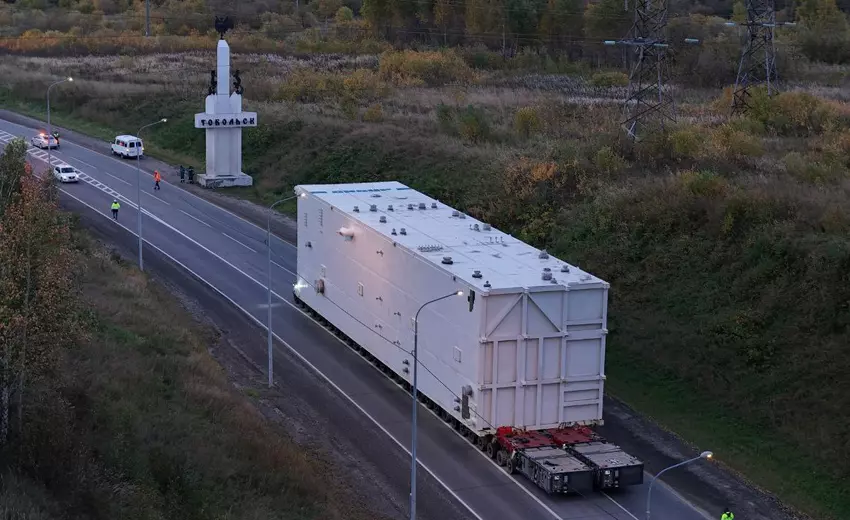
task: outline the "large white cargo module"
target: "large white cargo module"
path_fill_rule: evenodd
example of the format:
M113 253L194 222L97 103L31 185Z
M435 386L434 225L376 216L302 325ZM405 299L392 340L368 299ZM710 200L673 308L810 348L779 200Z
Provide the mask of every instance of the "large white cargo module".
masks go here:
M427 305L419 315L419 390L479 435L504 425L528 429L543 429L573 424L600 424L602 416L608 283L397 182L372 183L298 186L298 248L296 296L409 383L411 375L415 314L425 302L460 290L465 293ZM468 294L475 292L473 311L469 310Z

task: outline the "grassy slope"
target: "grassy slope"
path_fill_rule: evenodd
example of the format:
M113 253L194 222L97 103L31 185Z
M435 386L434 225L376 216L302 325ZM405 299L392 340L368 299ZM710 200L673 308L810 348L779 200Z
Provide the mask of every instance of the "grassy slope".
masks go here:
M228 518L261 519L367 518L360 506L323 483L322 462L273 429L227 379L227 375L207 351L217 341L212 331L199 324L165 289L81 234L78 241L86 264L82 287L92 330L90 340L67 356L57 385L35 389L29 406L27 443L16 458L20 468L17 473L3 473L0 489L0 516L36 520L64 517L142 519L169 518Z
M848 431L838 407L847 393L829 370L849 364L835 345L845 344L843 324L837 323L818 332L809 327L838 304L835 320L847 315L837 294L826 299L811 297L825 287L847 287L838 267L818 276L801 277L782 263L791 256L807 257L817 251L822 237L817 231L793 236L794 250L766 252L789 236L787 226L763 227L774 220L773 202L750 192L721 200L708 197L674 204L680 194L675 187L649 188L632 199L610 197L578 207L547 239L557 244L554 252L613 282L610 353L608 358L609 390L691 441L714 449L723 460L791 503L821 518L850 518L849 477L833 471L824 461L835 461L848 468L848 447L826 441ZM245 133L246 165L257 181L255 188L240 195L265 201L296 183L397 178L444 200L471 210L485 211L498 194L489 162L472 160L470 154L442 152L367 125L356 125L356 131L317 121L283 123ZM151 143L168 146L164 158L201 154L200 133L182 122L152 133ZM834 236L826 251L839 266L844 254L842 239ZM118 120L116 114L99 114L99 135L115 134L106 127ZM79 111L73 116L57 115L56 119L75 129L85 125ZM832 453L805 451L810 435L818 436L817 446L834 446ZM823 362L825 353L806 344L826 341L835 364ZM808 410L789 431L786 414ZM137 123L139 113L122 113L121 118ZM518 203L528 208L545 207L531 200ZM740 225L754 218L762 227ZM804 397L811 400L804 407L794 402ZM778 215L793 225L794 215ZM674 225L683 218L690 227ZM782 402L762 398L769 394ZM821 363L801 364L799 359ZM802 303L802 312L791 304Z

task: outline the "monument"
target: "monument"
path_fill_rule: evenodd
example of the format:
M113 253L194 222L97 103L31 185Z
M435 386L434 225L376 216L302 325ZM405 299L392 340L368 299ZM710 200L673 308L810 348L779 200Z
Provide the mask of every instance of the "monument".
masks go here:
M217 46L217 58L216 69L211 71L210 85L205 101L205 112L195 114L195 127L206 130L206 169L204 173L196 176L198 184L209 188L240 186L251 186L254 180L242 171L242 128L257 126L257 114L253 112L242 112L242 97L243 89L238 69L232 73L234 90L231 94L230 85L230 48L224 37L225 32L234 27L230 17L221 18L216 16L215 27L220 36Z

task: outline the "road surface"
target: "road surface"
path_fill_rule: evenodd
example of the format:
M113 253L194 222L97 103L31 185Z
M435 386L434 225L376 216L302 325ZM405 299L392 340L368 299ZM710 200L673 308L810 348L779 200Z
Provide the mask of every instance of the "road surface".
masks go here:
M152 176L142 158L141 201L145 247L147 252L159 251L191 273L263 326L267 311L265 230L178 187L162 181L160 190L154 192ZM535 519L590 520L644 520L648 474L645 484L612 493L595 493L582 497L549 497L519 475L510 476L431 413L422 413L419 420L419 449L420 475L426 473L472 517L487 520L530 520ZM294 245L273 236L272 243L273 330L278 340L276 349L287 349L335 388L350 404L368 417L387 436L380 440L388 450L408 450L410 435L410 396L294 305L292 294L297 253ZM62 194L111 220L110 205L114 198L122 204L116 224L135 234L137 218L136 162L108 156L64 140L61 149L52 151L52 164L67 163L81 171L81 183L61 185ZM654 486L652 505L653 520L702 520L710 517L663 484ZM31 138L37 130L0 119L0 147L16 137ZM28 151L33 165L41 170L47 163L48 152L32 148ZM264 350L265 345L258 342L245 348ZM425 499L420 493L418 502L421 508Z

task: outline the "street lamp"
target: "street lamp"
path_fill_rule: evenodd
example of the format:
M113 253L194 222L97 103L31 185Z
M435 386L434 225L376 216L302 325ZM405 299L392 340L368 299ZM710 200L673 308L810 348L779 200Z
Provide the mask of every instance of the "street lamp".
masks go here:
M53 135L52 130L50 114L50 91L55 86L65 82L73 82L73 77L68 77L55 82L49 85L47 91L47 130L48 134L46 139L48 154L48 171L52 166L52 159L51 154L50 139ZM58 140L54 138L55 142L58 147Z
M300 194L278 200L269 206L269 211L267 221L267 237L266 241L267 245L268 266L267 295L268 312L267 317L267 337L268 359L268 386L270 389L273 385L273 354L272 347L273 343L272 322L272 287L271 258L271 239L270 224L272 211L278 204L292 200L301 197L305 197L307 193Z
M418 392L418 320L420 312L428 305L451 297L463 295L463 291L457 291L450 294L433 299L422 304L417 311L414 318L413 372L412 409L411 469L410 500L410 520L415 520L416 512L416 480L417 458L417 438L418 404L417 400Z
M651 481L648 489L647 496L646 516L646 520L650 520L650 511L651 495L654 483L662 474L668 471L702 459L711 459L714 454L710 451L704 451L698 456L671 466L664 469L655 475Z
M138 243L139 265L140 270L143 271L143 250L142 227L142 207L140 195L140 186L141 182L140 173L140 158L142 153L140 148L137 148L137 162L136 166L137 180L137 211L138 215L137 224ZM137 137L140 137L143 130L148 127L167 122L167 118L163 118L155 122L143 126L138 130ZM141 144L141 140L138 144Z

